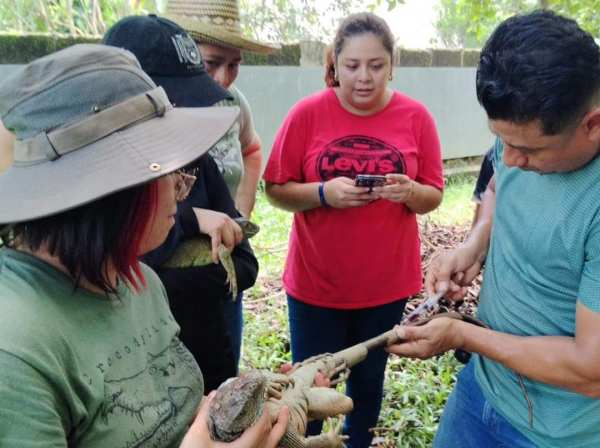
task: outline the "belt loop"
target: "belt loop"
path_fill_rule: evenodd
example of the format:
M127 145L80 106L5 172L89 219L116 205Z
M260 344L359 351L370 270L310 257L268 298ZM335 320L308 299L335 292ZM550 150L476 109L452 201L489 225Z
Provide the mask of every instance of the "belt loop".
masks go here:
M166 108L162 101L157 101L153 96L154 91L150 91L152 92L147 92L146 95L150 100L154 106L158 117L162 117L165 114Z
M48 161L53 161L59 158L60 154L56 150L52 144L48 136L47 132L45 132L40 136L39 147Z

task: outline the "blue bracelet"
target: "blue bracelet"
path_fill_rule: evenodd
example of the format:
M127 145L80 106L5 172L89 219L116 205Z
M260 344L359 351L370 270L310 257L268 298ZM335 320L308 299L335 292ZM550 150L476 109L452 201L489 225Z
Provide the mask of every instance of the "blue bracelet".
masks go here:
M320 184L319 189L319 194L321 205L325 208L329 208L330 206L326 201L324 195L324 187L325 181L324 181Z

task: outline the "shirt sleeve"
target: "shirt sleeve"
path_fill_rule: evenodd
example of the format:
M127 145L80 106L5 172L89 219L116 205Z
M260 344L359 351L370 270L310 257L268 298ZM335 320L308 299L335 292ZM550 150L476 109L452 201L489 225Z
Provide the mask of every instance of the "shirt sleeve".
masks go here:
M438 134L433 117L425 110L419 141L419 151L418 172L415 180L420 183L425 185L429 185L439 189L444 189L443 169L441 153L441 148Z
M242 153L243 155L250 146L251 146L255 139L256 131L254 125L252 112L249 104L246 98L238 88L237 93L239 95L240 117L241 121L239 137L241 145Z
M66 429L71 426L68 418L69 412L53 385L40 372L23 360L7 352L0 350L0 407L0 434L1 446L5 448L30 447L30 448L67 447L67 436Z
M303 162L306 149L308 130L311 124L308 115L305 111L301 103L299 103L289 112L284 121L277 134L263 175L263 179L268 182L279 184L283 184L289 181L299 182L303 182L305 178L303 168Z
M600 314L600 216L596 215L585 243L585 259L579 289L579 299L588 309Z

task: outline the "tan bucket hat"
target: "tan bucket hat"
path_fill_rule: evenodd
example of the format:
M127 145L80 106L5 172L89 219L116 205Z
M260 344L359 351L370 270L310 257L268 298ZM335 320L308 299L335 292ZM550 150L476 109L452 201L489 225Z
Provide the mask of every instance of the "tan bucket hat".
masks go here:
M168 0L165 17L180 25L198 42L218 45L241 50L265 54L271 54L280 47L276 44L262 43L243 35L240 22L239 4L237 0Z
M113 193L151 181L186 166L211 148L229 129L239 113L239 108L173 108L162 87L157 87L129 51L102 45L85 44L73 46L34 61L16 71L0 88L0 118L6 128L16 136L13 166L0 174L0 224L8 224L36 219L72 209Z

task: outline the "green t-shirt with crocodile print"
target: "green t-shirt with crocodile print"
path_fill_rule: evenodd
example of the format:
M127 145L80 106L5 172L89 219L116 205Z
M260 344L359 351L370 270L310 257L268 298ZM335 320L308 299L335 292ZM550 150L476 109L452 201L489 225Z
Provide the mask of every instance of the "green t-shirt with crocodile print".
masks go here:
M495 330L520 336L574 336L577 299L590 310L600 314L600 156L574 172L541 175L507 167L502 163L502 144L495 147L496 169L496 199L493 230L480 297L479 317ZM515 372L496 362L477 356L476 377L486 398L497 411L533 442L542 447L600 447L600 401L560 388L523 378L526 389L531 399L534 421L533 430L529 426L529 413L525 398L519 386Z
M119 287L120 298L110 297L74 287L72 280L54 267L32 256L5 247L0 249L0 391L0 447L163 447L178 446L192 420L203 393L203 381L198 365L177 337L179 329L171 314L162 284L154 272L145 266L141 266L148 287L140 293L131 292L123 286Z

